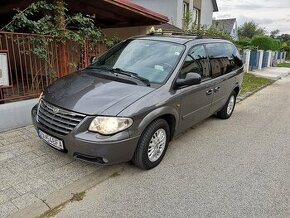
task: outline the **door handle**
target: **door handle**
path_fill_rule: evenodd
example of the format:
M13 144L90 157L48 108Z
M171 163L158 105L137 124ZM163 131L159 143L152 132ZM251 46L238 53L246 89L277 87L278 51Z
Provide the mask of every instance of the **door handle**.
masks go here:
M213 94L213 89L211 89L207 91L206 94L206 95L210 95Z
M218 92L220 89L220 87L216 87L214 90L214 92Z

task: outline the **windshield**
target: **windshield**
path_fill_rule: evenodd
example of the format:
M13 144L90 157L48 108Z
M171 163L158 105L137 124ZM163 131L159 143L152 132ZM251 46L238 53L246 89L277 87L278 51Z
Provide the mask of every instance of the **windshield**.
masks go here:
M116 46L108 52L99 58L98 61L91 65L90 68L113 69L121 69L121 70L134 73L135 75L154 83L163 83L170 74L172 72L184 49L183 45L167 42L149 40L135 39L137 40L127 41Z

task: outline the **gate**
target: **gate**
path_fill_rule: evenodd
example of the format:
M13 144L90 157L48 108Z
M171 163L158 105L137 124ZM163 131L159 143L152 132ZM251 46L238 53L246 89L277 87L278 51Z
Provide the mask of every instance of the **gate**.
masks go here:
M263 69L264 68L268 66L269 54L269 52L265 51L264 51L262 65Z
M256 70L258 67L258 57L259 59L258 51L254 50L256 51L251 51L250 58L250 71Z

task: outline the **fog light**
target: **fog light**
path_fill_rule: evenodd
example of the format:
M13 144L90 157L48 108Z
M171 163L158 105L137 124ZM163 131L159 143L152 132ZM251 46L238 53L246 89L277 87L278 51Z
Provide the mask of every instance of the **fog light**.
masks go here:
M37 109L35 107L32 111L33 116L36 116L37 114Z
M106 158L102 158L102 159L104 163L108 163L109 162Z

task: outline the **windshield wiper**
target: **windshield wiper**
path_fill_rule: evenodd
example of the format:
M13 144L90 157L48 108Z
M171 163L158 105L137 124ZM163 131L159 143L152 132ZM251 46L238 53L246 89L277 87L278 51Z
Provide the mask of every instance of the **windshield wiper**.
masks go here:
M145 78L140 76L136 73L124 70L120 68L114 68L107 66L101 65L103 66L99 66L89 67L89 69L96 69L108 71L115 74L120 74L124 75L137 79L141 81L148 86L152 85L151 84L149 80Z
M112 67L111 72L124 75L137 79L141 81L148 86L152 85L151 84L149 80L145 78L140 76L136 73L124 70L120 68L113 68Z

